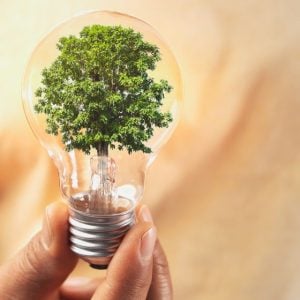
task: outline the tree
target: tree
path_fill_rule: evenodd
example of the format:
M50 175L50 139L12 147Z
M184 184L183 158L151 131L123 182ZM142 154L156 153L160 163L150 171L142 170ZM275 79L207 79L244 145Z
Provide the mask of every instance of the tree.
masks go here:
M143 36L132 29L119 26L113 26L91 25L83 28L78 37L73 35L61 38L57 44L59 55L51 65L42 71L42 84L36 91L37 103L35 107L35 111L46 115L47 133L55 135L60 134L67 151L78 149L89 154L92 148L96 149L99 156L107 156L109 148L127 149L129 153L140 150L148 154L152 150L144 144L153 134L155 127L167 127L172 118L170 114L160 112L163 98L172 88L166 80L155 81L148 73L156 68L156 63L161 59L159 50L157 46L143 40Z

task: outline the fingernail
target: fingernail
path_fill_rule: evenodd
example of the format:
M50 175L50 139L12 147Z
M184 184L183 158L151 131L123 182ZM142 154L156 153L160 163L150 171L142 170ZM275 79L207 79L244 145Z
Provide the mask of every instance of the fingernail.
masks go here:
M139 213L139 217L142 221L146 222L150 222L153 223L153 219L151 213L149 209L146 205L143 205L140 210Z
M64 284L64 285L69 287L72 288L81 287L90 283L91 282L91 278L83 277L71 277L73 278L69 278Z
M49 215L49 207L47 207L45 212L45 216L43 222L42 239L46 248L49 248L51 244L52 238L52 232L50 224Z
M143 260L148 260L152 257L156 240L156 229L153 227L146 232L144 234L142 237L140 249L141 256Z

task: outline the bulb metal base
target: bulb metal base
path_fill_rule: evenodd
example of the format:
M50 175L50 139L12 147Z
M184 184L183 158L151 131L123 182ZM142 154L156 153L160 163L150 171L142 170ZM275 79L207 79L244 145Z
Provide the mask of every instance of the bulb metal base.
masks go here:
M70 228L69 227L70 235L70 249L94 268L103 269L108 265L119 246L124 236L133 225L135 221L134 207L130 208L132 209L123 212L110 215L88 215L77 210L71 208L69 220Z

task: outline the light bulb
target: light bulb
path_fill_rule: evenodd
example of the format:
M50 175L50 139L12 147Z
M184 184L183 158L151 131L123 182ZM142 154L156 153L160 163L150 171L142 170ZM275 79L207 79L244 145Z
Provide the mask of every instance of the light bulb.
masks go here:
M178 121L178 109L182 94L180 74L177 63L170 49L155 30L148 24L134 17L115 12L99 11L92 11L74 17L62 23L47 34L35 48L26 67L22 88L22 94L24 110L30 126L40 142L54 162L58 170L62 197L69 204L70 218L70 246L72 251L95 268L106 268L125 234L135 222L135 207L142 197L146 170L153 161L162 145L169 139ZM92 147L90 151L82 151L82 149L68 149L68 140L63 138L60 131L57 135L47 133L47 113L37 113L36 105L39 101L37 91L41 84L43 77L43 70L50 67L59 55L57 44L61 37L66 37L71 35L78 36L84 27L96 24L106 26L120 26L124 28L130 28L137 32L141 33L143 40L157 46L159 50L161 58L157 63L156 68L146 73L157 82L162 79L167 81L172 88L171 92L165 93L160 109L160 113L170 113L173 119L167 126L155 127L151 137L145 142L145 146L151 148L151 153L145 153L141 151L130 151L126 148L110 147L104 152Z

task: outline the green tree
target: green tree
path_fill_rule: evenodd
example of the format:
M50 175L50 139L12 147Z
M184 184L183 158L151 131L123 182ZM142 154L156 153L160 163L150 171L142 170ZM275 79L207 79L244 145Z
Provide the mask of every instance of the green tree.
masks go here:
M50 134L56 135L61 134L66 150L79 149L89 154L92 148L96 149L98 154L107 156L109 148L127 149L129 153L140 150L147 153L151 153L151 149L144 144L153 134L155 127L167 127L172 118L170 114L161 112L162 101L166 93L171 91L171 87L166 80L155 81L149 74L149 70L155 70L157 62L161 59L159 50L157 46L143 40L143 36L132 29L119 26L113 26L91 25L83 28L78 37L73 35L61 38L57 44L59 55L51 65L42 71L42 83L35 93L37 100L35 111L46 115L47 126L46 131Z

